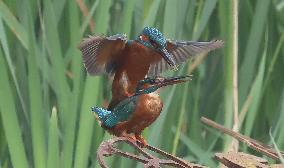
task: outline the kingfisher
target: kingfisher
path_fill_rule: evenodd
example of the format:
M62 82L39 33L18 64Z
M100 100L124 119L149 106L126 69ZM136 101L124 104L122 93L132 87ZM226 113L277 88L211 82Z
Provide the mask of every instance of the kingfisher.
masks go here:
M100 107L92 107L92 111L96 114L96 116L102 127L112 134L121 137L121 136L129 138L132 140L139 141L141 146L143 147L147 144L145 140L141 135L142 131L157 119L162 109L163 103L156 93L154 97L152 94L158 89L162 87L179 83L185 82L191 79L190 76L182 76L178 77L174 77L162 78L164 77L148 78L141 80L137 86L135 93L131 96L126 98L117 104L112 110L108 110Z
M212 50L223 47L223 40L213 40L209 42L179 41L166 39L162 33L158 29L151 27L145 27L135 40L127 40L126 34L118 34L108 37L100 35L98 36L90 36L82 41L79 46L82 53L83 61L85 68L90 75L100 75L105 73L114 76L112 87L112 99L108 108L110 110L122 100L134 94L137 83L147 77L153 77L158 76L163 72L169 69L177 69L178 65L195 56L202 53L206 53ZM129 81L127 85L124 84L123 80L124 72Z
M141 86L145 86L149 85L149 79L158 79L160 74L165 71L171 69L177 69L178 65L195 56L202 53L206 53L212 50L223 47L223 40L215 40L207 42L182 41L170 40L166 39L162 33L158 29L151 27L145 27L139 35L133 40L128 40L125 34L118 34L111 36L96 35L87 37L80 43L79 48L82 52L83 62L87 72L91 75L100 75L105 73L109 75L114 76L112 84L112 99L107 109L106 110L111 111L113 115L118 111L113 109L118 106L119 103L128 98L135 96L137 89ZM138 116L134 121L137 123L142 123L143 127L138 125L139 129L146 127L154 121L162 109L162 101L159 97L157 91L141 95L138 100L136 108L131 116ZM115 127L116 129L108 131L121 137L123 130L134 130L138 129L130 118L126 117L127 120ZM140 133L136 135L136 139L145 144L147 142L140 135ZM121 113L117 112L119 116Z

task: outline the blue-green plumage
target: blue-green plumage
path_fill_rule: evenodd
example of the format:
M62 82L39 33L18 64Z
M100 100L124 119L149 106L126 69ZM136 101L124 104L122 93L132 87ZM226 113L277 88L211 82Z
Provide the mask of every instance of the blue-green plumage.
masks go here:
M98 117L98 118L102 123L105 127L111 127L115 126L118 122L117 116L114 114L113 113L113 112L100 107L92 107L92 111L95 112Z
M94 107L93 106L92 111L96 113L98 117L101 122L102 126L107 127L105 128L110 128L116 125L120 122L126 121L131 115L134 112L138 98L138 95L136 95L125 99L118 104L112 111L109 111L105 109L98 107Z
M172 84L183 82L188 80L190 76L180 76L182 77L160 78L146 78L143 80L139 81L135 94L123 100L119 103L110 111L100 107L92 107L92 111L96 114L103 127L109 128L113 127L119 123L128 120L135 110L139 97L140 96L144 94L148 94L154 92L161 87ZM153 85L146 88L142 88L144 84L148 84Z
M135 109L139 96L143 94L147 94L151 93L155 91L160 87L158 86L152 86L145 89L137 89L135 95L134 95L123 100L116 106L114 108L112 111L110 111L100 107L92 107L92 111L95 112L98 117L98 118L103 126L108 128L112 127L116 125L120 122L126 121L132 114L135 110ZM145 83L148 83L150 81L145 81Z
M151 27L145 27L141 33L141 35L143 35L147 36L150 40L150 41L145 41L138 36L136 40L145 46L150 48L155 49L155 47L151 42L151 41L157 44L158 48L161 49L165 48L166 46L166 40L162 33L162 31L161 33L158 29Z
M176 69L176 62L173 58L173 55L167 51L166 46L167 48L167 41L163 35L158 29L151 27L145 27L141 33L136 39L136 41L140 43L144 46L149 48L161 54L169 65Z

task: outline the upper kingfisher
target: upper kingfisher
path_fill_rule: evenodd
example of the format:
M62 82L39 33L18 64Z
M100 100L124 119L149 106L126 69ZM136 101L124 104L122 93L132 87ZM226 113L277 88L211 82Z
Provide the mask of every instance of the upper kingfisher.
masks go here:
M91 36L85 39L80 43L79 48L81 50L83 58L83 62L87 71L91 75L99 75L105 73L114 76L112 87L112 99L107 110L112 110L117 104L128 97L133 96L135 93L137 85L141 83L145 77L156 77L162 72L169 69L177 69L177 66L182 63L198 54L205 53L223 46L223 40L216 40L208 42L181 41L167 40L164 36L158 29L151 27L145 27L135 40L127 40L126 34L119 34L107 37L105 36ZM145 105L152 99L155 100L159 99L158 95L153 91L147 99L143 100ZM145 116L150 115L151 114L144 110ZM162 109L156 108L154 109L158 111Z

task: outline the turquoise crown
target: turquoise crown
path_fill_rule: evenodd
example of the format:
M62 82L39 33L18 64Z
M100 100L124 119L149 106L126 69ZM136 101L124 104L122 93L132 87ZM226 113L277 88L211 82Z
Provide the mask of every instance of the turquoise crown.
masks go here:
M148 36L150 40L154 41L158 46L160 49L161 47L161 49L166 47L166 40L164 36L161 31L160 31L157 29L153 27L145 27L141 33L140 35L143 35L141 34ZM148 47L154 48L151 44L141 40L138 35L138 37L137 40Z

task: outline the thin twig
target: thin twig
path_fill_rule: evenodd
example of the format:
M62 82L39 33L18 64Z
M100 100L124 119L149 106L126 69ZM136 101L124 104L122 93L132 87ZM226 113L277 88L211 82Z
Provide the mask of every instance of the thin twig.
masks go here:
M279 160L279 157L276 151L271 147L255 140L236 132L224 127L221 125L215 122L204 117L202 117L201 120L204 123L216 129L217 129L223 133L227 134L235 138L240 141L241 141L247 145L251 148L273 159L278 160ZM284 152L280 152L282 156L284 156Z
M108 168L108 167L104 161L104 157L106 157L114 155L119 155L130 159L135 160L144 164L144 167L158 168L164 165L172 166L180 168L203 168L203 166L186 162L186 161L179 158L159 149L155 147L148 145L144 148L141 148L141 144L129 139L130 138L120 137L116 137L109 140L105 141L102 142L98 149L97 154L97 158L99 163L102 168ZM141 155L134 154L120 150L113 145L119 142L124 142L135 148ZM167 158L168 159L161 159L145 151L145 149L147 149L157 153L158 154Z

